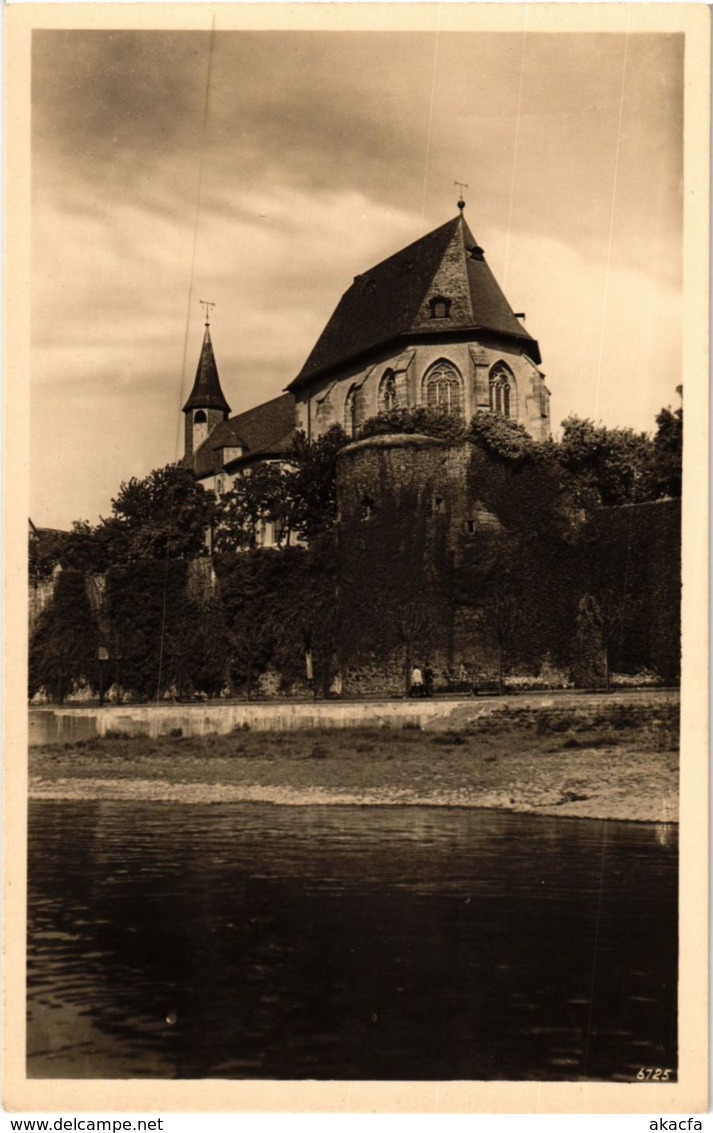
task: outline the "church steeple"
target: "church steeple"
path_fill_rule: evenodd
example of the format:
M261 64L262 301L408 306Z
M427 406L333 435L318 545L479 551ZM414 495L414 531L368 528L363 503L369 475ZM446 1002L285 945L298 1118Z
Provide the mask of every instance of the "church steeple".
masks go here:
M204 337L194 383L191 393L183 408L185 416L185 456L188 458L192 456L212 431L216 424L227 419L231 410L222 390L210 334L210 323L206 317Z

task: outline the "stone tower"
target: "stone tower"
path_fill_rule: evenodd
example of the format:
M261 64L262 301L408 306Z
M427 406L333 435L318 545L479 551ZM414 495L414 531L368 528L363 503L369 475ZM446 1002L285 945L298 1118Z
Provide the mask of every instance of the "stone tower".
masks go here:
M210 323L206 320L204 338L194 384L190 395L182 410L185 416L185 459L190 461L196 451L212 432L216 425L226 420L230 413L230 407L222 391L210 335Z

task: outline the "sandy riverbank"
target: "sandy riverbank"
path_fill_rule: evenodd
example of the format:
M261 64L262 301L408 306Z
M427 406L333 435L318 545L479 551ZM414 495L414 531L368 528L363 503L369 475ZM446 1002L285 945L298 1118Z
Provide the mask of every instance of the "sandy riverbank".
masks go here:
M600 712L584 720L581 715L524 713L489 719L470 729L435 733L412 730L368 729L273 732L240 731L226 736L191 737L116 737L40 746L32 750L30 760L30 794L32 798L172 801L178 803L243 801L293 805L430 805L504 809L525 813L638 821L675 822L678 817L678 746L676 706L666 705L644 712Z

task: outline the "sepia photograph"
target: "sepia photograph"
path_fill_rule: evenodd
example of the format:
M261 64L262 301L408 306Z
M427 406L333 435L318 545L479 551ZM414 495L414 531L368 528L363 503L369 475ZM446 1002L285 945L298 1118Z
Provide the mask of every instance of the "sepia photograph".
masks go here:
M17 600L10 784L18 938L11 1082L6 1097L33 1109L170 1097L171 1083L191 1083L203 1109L245 1087L269 1110L269 1083L313 1084L322 1108L346 1108L319 1086L441 1083L464 1111L535 1085L562 1111L582 1085L607 1088L610 1111L701 1110L706 1104L705 999L706 724L707 220L708 12L703 5L521 6L279 5L63 7L10 16L11 205L10 283L18 283L20 319L10 342L6 483L18 482Z

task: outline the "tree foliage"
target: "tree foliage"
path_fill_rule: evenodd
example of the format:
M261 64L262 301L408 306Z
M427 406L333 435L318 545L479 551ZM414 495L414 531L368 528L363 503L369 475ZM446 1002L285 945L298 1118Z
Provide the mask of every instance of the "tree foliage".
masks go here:
M113 514L92 526L87 520L75 521L69 532L42 532L30 542L30 576L37 579L49 577L56 566L69 570L103 573L112 567L143 559L165 558L192 559L205 553L205 533L212 521L215 500L196 481L191 471L180 465L170 465L152 472L142 480L135 478L121 484L117 497L112 502Z
M190 559L205 552L205 532L211 523L214 507L213 495L205 491L189 469L177 463L154 471L142 480L133 478L121 485L118 495L112 502L114 516L128 536L128 550L130 559L147 559L167 557L175 559Z
M258 544L261 531L266 523L272 523L277 546L288 543L293 523L293 512L292 475L276 462L266 462L253 465L237 478L231 490L223 494L216 505L214 520L214 548L218 554L233 553L239 550L254 549Z
M360 439L371 436L395 434L422 434L435 437L450 443L461 443L465 438L466 431L460 418L452 415L446 409L435 409L424 406L418 406L413 408L397 408L377 414L364 422L360 431Z
M259 674L271 666L279 671L285 685L305 677L305 652L312 652L320 685L326 685L333 667L337 642L336 551L333 540L325 535L310 547L288 547L281 551L254 551L223 558L219 565L220 590L229 645L231 685L251 691Z
M52 601L40 616L31 638L29 654L29 691L31 696L43 687L52 698L61 702L74 686L85 685L92 689L99 688L98 647L102 640L86 591L84 572L65 570L58 577Z
M652 476L655 498L670 497L680 497L682 492L683 432L683 403L673 412L670 407L664 407L656 417L657 429L653 442L653 463ZM682 400L683 390L680 385L676 391Z
M562 439L556 447L557 459L566 472L577 499L584 507L607 506L643 502L652 498L652 476L653 440L645 433L638 433L628 428L608 428L571 415L562 423L563 431Z
M111 677L121 689L127 689L140 698L147 699L160 697L169 685L182 683L181 663L188 647L186 642L200 618L200 610L186 597L187 563L181 560L139 560L112 568L106 575L106 613L111 628L109 646L111 661Z
M537 453L539 447L524 427L517 422L494 413L480 410L471 419L467 434L468 440L480 446L491 456L515 463L531 460Z
M446 414L422 407L380 414L366 422L361 436L424 432L453 444L467 441L467 469L457 512L434 513L428 505L441 491L441 458L460 462L462 454L439 448L431 470L408 482L373 484L390 504L369 515L346 515L337 529L336 472L339 452L349 440L337 425L312 443L298 433L288 464L255 463L216 505L185 467L172 465L121 485L110 516L95 525L77 521L69 532L41 532L31 540L31 577L48 579L59 565L54 599L38 620L31 642L30 689L43 687L61 699L73 683L98 688L97 645L107 645L111 658L106 677L137 697L152 698L172 688L180 697L198 690L216 696L224 686L253 691L260 673L277 669L286 685L304 678L306 651L313 657L316 684L325 693L335 672L360 651L384 660L393 648L424 660L436 650L452 656L455 611L464 610L496 652L500 673L514 659L530 665L548 653L562 661L575 661L585 632L600 640L613 669L630 669L651 663L672 680L678 672L679 569L670 551L678 537L676 504L650 502L647 509L610 506L658 500L681 493L683 410L661 409L654 437L573 417L564 422L561 442L535 442L521 426L491 413L477 412L468 428ZM187 585L189 561L205 554L204 532L213 526L218 589L199 597ZM83 580L88 573L107 576L100 625L94 617ZM273 522L279 551L256 549L261 523ZM477 538L468 538L467 525L477 524ZM303 542L291 547L292 532Z
M310 443L303 432L298 432L294 440L292 455L294 465L290 486L293 503L292 525L294 530L308 541L334 526L337 514L336 472L338 452L349 442L346 433L339 425L333 425L325 434Z

